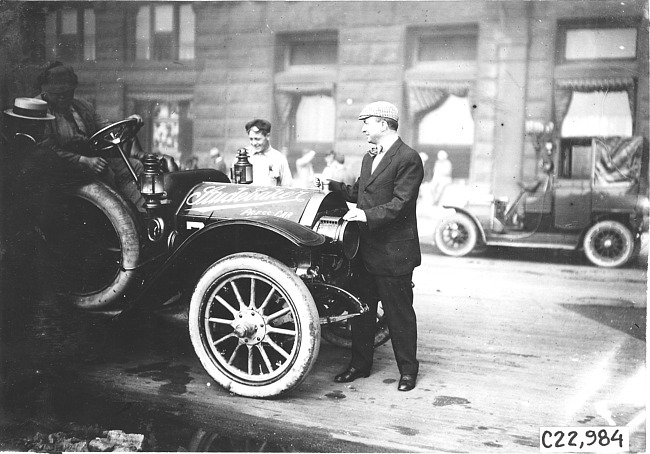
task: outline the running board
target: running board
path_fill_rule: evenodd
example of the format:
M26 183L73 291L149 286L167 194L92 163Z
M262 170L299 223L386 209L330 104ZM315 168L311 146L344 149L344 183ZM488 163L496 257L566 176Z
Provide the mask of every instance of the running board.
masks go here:
M549 249L576 250L580 244L580 235L572 235L552 233L549 234L545 233L518 233L510 233L491 235L486 239L485 244L488 246L498 246L517 247L532 248Z
M505 246L510 247L531 248L550 249L573 250L577 249L577 245L559 244L540 243L526 242L502 241L487 241L485 244L488 246Z

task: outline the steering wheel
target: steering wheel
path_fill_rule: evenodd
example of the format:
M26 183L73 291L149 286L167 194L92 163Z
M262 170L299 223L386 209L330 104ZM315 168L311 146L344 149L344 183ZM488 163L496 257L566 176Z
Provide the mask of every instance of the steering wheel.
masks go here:
M121 145L134 139L142 125L134 118L131 118L122 120L107 126L96 132L89 140L90 148L96 151L104 151L116 146L121 149Z

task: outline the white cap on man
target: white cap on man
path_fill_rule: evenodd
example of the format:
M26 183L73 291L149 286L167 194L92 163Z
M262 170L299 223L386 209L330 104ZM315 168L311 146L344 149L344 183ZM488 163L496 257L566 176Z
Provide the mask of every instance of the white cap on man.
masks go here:
M358 120L364 120L370 117L377 117L391 119L399 123L399 117L398 110L396 106L388 102L384 101L378 101L369 104L363 109L359 115Z

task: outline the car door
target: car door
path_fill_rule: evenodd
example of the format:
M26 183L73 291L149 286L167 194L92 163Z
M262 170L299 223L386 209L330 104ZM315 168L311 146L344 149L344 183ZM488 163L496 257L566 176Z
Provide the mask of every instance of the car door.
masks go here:
M555 182L554 193L554 224L557 229L564 230L578 230L587 227L591 220L593 160L592 138L569 138L561 141L558 171L558 176Z

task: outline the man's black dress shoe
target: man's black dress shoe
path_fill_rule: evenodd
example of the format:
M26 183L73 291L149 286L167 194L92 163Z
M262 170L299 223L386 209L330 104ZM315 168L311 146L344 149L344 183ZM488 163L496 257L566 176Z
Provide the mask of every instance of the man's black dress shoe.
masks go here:
M415 388L416 382L416 375L407 374L403 374L405 375L402 375L399 381L398 388L399 391L409 391Z
M344 383L351 382L361 377L365 378L369 376L370 372L368 371L357 369L353 367L350 367L343 372L335 376L335 381L340 383Z

